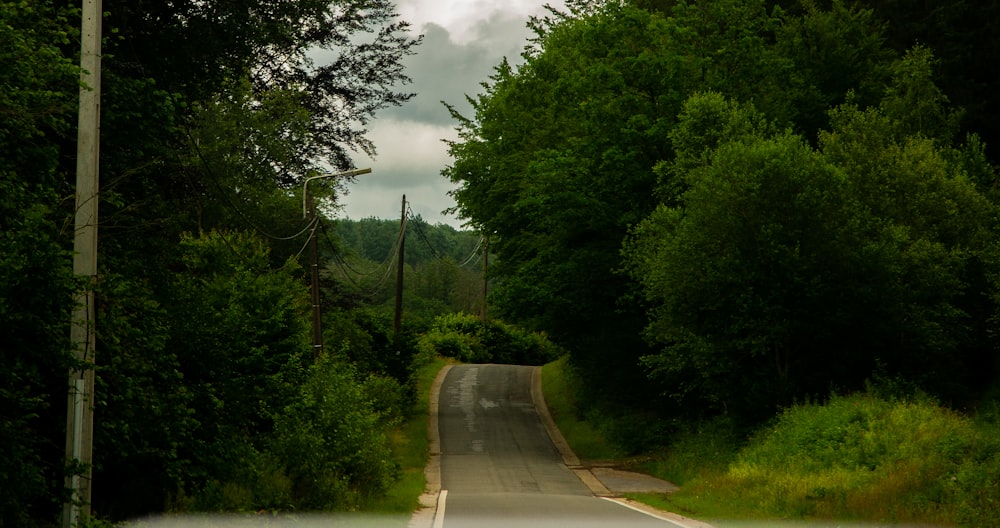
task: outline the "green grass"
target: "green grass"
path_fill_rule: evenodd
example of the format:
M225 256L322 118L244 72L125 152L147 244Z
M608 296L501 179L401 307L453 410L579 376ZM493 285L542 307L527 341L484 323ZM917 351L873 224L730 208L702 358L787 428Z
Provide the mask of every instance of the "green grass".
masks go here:
M870 392L832 397L827 403L793 405L747 438L725 417L680 427L670 433L666 447L628 459L614 456L618 451L601 429L578 416L573 395L578 388L563 360L543 367L543 389L558 425L582 458L614 460L678 484L682 489L674 494L636 494L628 496L655 507L706 521L721 528L731 526L811 526L861 523L866 526L916 523L921 525L1000 528L1000 403L985 403L975 418L946 409L928 397L886 398Z
M572 375L565 356L542 367L541 378L544 397L551 414L558 427L577 456L586 461L608 460L621 458L621 449L612 442L606 432L598 425L586 420L580 415L576 397L580 390L578 382Z
M681 490L669 496L641 495L633 498L657 507L726 526L725 519L754 520L842 520L885 524L908 523L943 526L1000 527L1000 433L922 397L891 401L868 393L832 397L828 403L799 405L789 408L768 425L759 429L743 448L725 439L722 430L682 433L658 458L653 473L680 475ZM715 454L704 449L709 444L732 447Z
M416 386L416 399L412 410L405 421L390 432L389 436L393 454L400 466L400 477L383 497L374 500L364 509L369 512L388 514L412 513L419 505L419 496L423 493L426 483L424 472L429 453L429 440L427 434L429 397L431 386L437 374L449 361L437 357L434 361L420 368L414 375Z

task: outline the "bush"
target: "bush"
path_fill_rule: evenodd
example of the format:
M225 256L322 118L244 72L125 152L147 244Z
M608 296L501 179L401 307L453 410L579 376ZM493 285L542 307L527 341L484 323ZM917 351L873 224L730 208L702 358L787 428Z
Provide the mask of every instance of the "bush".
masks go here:
M996 477L1000 464L1000 444L977 431L970 419L956 414L919 395L907 400L885 400L869 394L834 397L825 405L797 405L783 412L772 425L761 430L730 466L725 476L713 484L722 488L739 489L742 496L757 505L762 513L841 518L847 516L889 521L954 522L958 516L968 526L1000 526L993 512L1000 498Z
M283 462L292 484L293 502L299 510L357 510L372 498L383 493L393 481L397 471L377 414L362 385L357 382L353 367L339 363L328 357L323 357L313 366L308 379L301 389L299 400L285 408L281 415L275 417L275 434L270 446L271 454Z
M434 354L455 358L466 363L486 363L491 362L513 364L542 365L559 357L563 351L541 334L530 332L498 320L490 320L485 323L473 315L461 313L438 316L430 329L419 339L418 348L423 355Z

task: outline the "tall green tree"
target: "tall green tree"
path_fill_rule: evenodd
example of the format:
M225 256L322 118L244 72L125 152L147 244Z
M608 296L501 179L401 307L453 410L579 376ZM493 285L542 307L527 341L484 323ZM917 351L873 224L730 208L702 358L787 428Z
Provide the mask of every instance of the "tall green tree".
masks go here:
M75 16L74 9L45 3L0 1L0 120L0 333L4 336L0 343L0 449L6 454L0 461L0 525L27 526L54 521L62 493L66 376L69 365L69 320L74 284L66 241L70 235L61 207L71 191L63 184L65 177L59 166L60 144L74 136L75 102L79 87L79 70L63 51L76 37L68 22Z
M215 483L238 479L273 429L273 417L293 401L310 362L305 285L297 278L297 266L292 261L285 269L271 270L267 246L257 237L245 233L213 232L200 236L186 236L173 256L174 284L167 296L154 296L144 284L121 277L109 278L102 296L106 303L104 323L111 329L100 331L105 360L98 372L99 416L95 478L106 484L95 488L95 509L117 519L164 510L170 496L205 495Z
M220 438L214 445L201 413L213 399L228 402L232 421L218 426L233 439L268 429L271 419L257 404L286 405L297 391L258 392L274 381L274 361L287 361L300 322L287 314L305 293L295 263L285 264L302 246L301 196L293 192L302 177L322 166L350 167L350 152L373 150L364 127L377 111L411 97L399 87L407 82L399 60L417 44L388 1L140 2L107 6L102 75L101 220L98 297L98 413L95 474L108 480L96 486L98 510L117 516L163 508L170 491L204 488L209 479L225 477L223 464L246 454ZM5 335L0 373L3 450L12 455L1 464L0 525L46 524L58 516L62 499L64 402L69 312L75 284L70 271L72 173L79 74L76 64L79 11L49 0L36 2L0 2L0 231L0 325ZM224 252L253 255L226 272L246 286L199 283L188 257L213 243ZM195 243L181 234L218 229L262 232L271 246L237 237ZM212 368L232 374L229 384L208 382ZM332 193L316 186L316 195L330 204ZM282 311L287 317L266 318L266 308ZM241 387L248 377L261 384Z
M820 133L820 151L793 134L768 131L750 109L740 107L714 93L691 98L672 136L679 151L675 168L688 185L677 205L663 205L638 227L626 251L633 274L652 303L647 334L662 350L643 361L677 399L753 421L769 415L777 406L805 396L821 396L831 389L857 389L874 374L902 377L956 402L975 394L961 388L979 379L978 371L990 368L981 351L989 344L975 341L973 321L991 316L967 304L969 287L983 282L977 269L989 254L993 209L949 149L911 128L918 107L894 120L878 109L861 110L849 104L832 113L832 131ZM927 77L900 75L887 93L884 106L893 109L900 93L911 93ZM907 59L912 69L922 60L919 50Z
M572 353L573 362L595 387L615 387L605 395L626 394L640 402L648 400L637 358L647 352L639 338L644 319L634 283L620 269L619 248L630 226L639 223L662 201L673 202L688 184L668 171L653 170L660 162L669 166L676 154L670 135L685 100L699 90L716 90L739 102L752 102L768 119L814 136L827 117L822 113L829 104L844 100L852 87L859 99L868 98L884 72L878 27L867 12L838 6L838 10L811 10L805 18L769 8L766 2L675 2L665 10L636 7L632 2L570 3L570 11L535 22L537 36L525 53L526 63L516 69L505 62L499 65L480 95L472 99L475 116L455 115L461 136L449 146L454 163L442 173L461 186L454 192L461 213L490 236L501 263L495 269L494 301L507 316L547 331Z

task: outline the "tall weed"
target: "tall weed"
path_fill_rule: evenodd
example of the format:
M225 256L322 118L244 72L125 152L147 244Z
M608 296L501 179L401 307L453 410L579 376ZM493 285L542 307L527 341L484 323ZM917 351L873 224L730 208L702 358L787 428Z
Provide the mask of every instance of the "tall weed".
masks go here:
M802 404L789 408L767 426L759 430L724 470L705 479L695 479L683 495L709 494L719 500L740 504L762 517L859 519L884 522L958 523L963 526L999 526L995 512L999 497L1000 449L996 433L986 434L970 419L942 407L925 397L887 400L869 393L833 397L825 404Z

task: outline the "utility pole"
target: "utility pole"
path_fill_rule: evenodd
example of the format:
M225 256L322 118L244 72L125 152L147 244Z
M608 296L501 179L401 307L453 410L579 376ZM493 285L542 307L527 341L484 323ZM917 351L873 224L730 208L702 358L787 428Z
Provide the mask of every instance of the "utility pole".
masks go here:
M97 231L98 221L101 70L102 6L101 0L83 0L81 20L81 84L79 100L76 191L75 204L73 273L88 280L83 291L75 294L70 330L75 362L69 373L66 431L66 461L76 466L64 482L71 492L70 501L64 505L63 524L64 528L75 528L91 514L94 390L95 338L95 299L94 284L97 279Z
M488 288L489 246L489 239L488 237L484 239L483 252L483 302L481 316L482 321L484 325L487 320L487 300Z
M314 359L320 356L323 348L319 278L318 245L316 235L318 224L318 217L316 213L314 199L308 192L308 184L311 180L339 177L351 177L372 172L370 168L364 168L330 174L325 174L306 178L303 183L303 218L309 218L311 225L309 233L310 259L310 271L311 299L313 311L312 333L313 339L313 353Z
M398 348L400 340L402 313L404 266L405 244L406 208L406 198L404 193L402 200L399 243L397 262L397 274L395 298L394 333L395 342Z
M316 234L319 219L316 214L314 199L310 194L307 198L311 227L309 236L311 288L311 297L313 316L312 327L313 359L319 358L323 345L319 283L318 244Z

